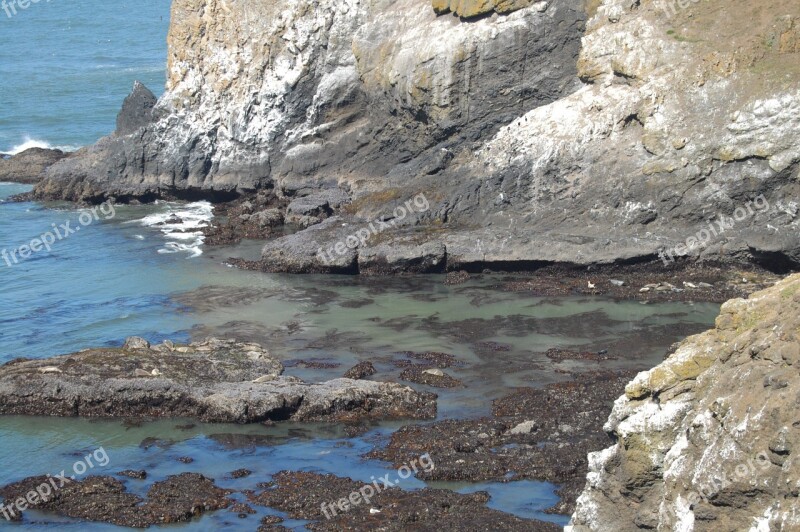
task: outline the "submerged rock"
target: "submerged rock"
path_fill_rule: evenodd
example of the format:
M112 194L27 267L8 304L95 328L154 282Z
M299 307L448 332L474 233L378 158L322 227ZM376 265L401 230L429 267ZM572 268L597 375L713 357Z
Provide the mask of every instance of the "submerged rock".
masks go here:
M130 339L126 348L93 349L45 360L10 362L0 368L0 414L62 416L142 418L147 417L193 417L204 421L246 423L274 420L311 421L398 418L432 418L436 411L436 395L417 392L399 384L341 379L315 384L304 383L295 377L282 376L283 365L260 345L213 339L172 349L163 345L150 348L140 339ZM40 371L44 366L61 371L44 373Z
M641 373L625 388L625 394L617 400L605 428L618 442L606 449L589 455L590 466L586 484L572 519L572 531L631 530L800 530L800 460L795 456L800 448L800 424L797 413L800 384L800 275L794 275L746 299L735 299L724 304L714 329L685 340L665 362L650 371Z

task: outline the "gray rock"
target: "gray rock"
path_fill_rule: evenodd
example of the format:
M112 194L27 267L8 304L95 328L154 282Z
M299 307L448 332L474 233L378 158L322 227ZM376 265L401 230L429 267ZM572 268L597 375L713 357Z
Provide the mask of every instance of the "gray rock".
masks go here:
M444 271L446 264L446 246L440 242L430 242L419 244L411 242L394 240L386 243L359 249L358 254L358 260L359 272L363 274L380 275L391 275L401 273L439 273Z
M18 361L0 367L0 412L7 415L73 416L92 417L190 417L209 422L249 423L267 420L324 421L367 419L431 418L436 414L436 395L417 392L400 384L342 379L316 384L305 383L294 377L283 377L281 363L258 345L213 339L206 342L182 346L169 353L142 348L94 349L46 360ZM60 373L40 372L44 367L57 367Z
M533 431L537 427L537 423L532 420L520 423L508 431L510 435L527 434Z
M151 345L147 340L140 337L128 337L123 346L124 349L149 349Z
M151 91L139 81L135 81L132 91L125 99L121 109L116 118L116 135L122 136L134 133L149 124L152 119L152 111L158 100Z
M10 156L0 159L0 181L5 182L13 182L31 184L37 183L43 176L45 170L57 162L70 155L60 150L37 148L31 148L14 156Z
M318 191L302 197L297 198L291 201L287 208L286 219L286 223L292 223L301 225L306 227L315 224L328 217L341 208L345 203L349 202L349 195L340 189L327 189L329 190Z
M261 264L264 271L294 273L357 273L357 249L360 244L354 234L361 226L354 223L349 223L339 216L334 216L303 231L271 241L263 247Z

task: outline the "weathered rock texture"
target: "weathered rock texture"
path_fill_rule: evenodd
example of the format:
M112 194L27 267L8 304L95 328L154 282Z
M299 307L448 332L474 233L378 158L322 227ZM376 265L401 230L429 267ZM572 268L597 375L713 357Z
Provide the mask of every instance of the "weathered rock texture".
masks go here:
M0 158L0 182L13 182L30 184L37 183L43 176L45 170L69 155L58 149L31 148L16 155L6 158Z
M796 275L746 299L734 299L725 304L713 330L687 339L667 361L650 371L641 373L627 386L625 395L617 400L605 429L618 440L613 447L589 455L590 469L585 488L572 519L573 531L638 530L680 531L800 530L800 462L797 455L800 450L800 373L800 275Z
M98 200L105 196L152 198L162 195L217 198L267 187L290 199L333 187L348 194L350 201L340 212L352 226L389 216L398 205L424 191L432 207L405 220L405 226L357 247L335 269L389 271L406 267L481 268L486 265L524 266L555 262L583 264L647 259L690 238L720 216L740 218L692 250L691 256L762 262L777 270L800 266L797 195L800 191L800 37L800 5L792 0L768 0L732 6L723 0L679 3L623 0L537 2L485 0L451 0L445 8L475 18L436 15L445 10L444 0L357 1L232 2L225 0L176 0L173 5L167 90L153 110L151 122L131 134L111 136L50 169L35 193L40 197ZM313 255L283 265L277 250L292 248L292 240L282 240L267 250L265 270L319 271ZM377 246L401 238L405 247L395 266ZM315 206L300 204L296 215L304 226L331 215L302 214ZM308 238L308 249L331 244L318 233ZM445 255L432 255L425 242L444 247ZM764 209L748 203L763 195Z
M0 367L0 414L100 417L194 417L204 421L246 423L270 420L318 421L331 420L413 418L433 418L436 412L436 397L398 384L346 379L339 379L317 384L305 383L294 377L283 377L283 365L260 346L215 339L187 346L164 345L153 347L143 340L132 338L120 349L95 349L44 360L15 360Z

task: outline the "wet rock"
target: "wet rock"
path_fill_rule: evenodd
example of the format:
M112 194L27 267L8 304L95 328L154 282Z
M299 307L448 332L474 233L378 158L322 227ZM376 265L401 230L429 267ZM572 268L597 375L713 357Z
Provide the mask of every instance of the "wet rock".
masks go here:
M347 371L344 375L345 378L354 379L358 380L375 374L376 370L371 362L367 361L362 361Z
M403 352L404 355L411 359L424 362L442 369L448 368L452 366L459 366L463 364L457 360L455 356L445 353L429 351L425 352Z
M399 467L424 451L429 453L436 466L433 470L418 473L423 480L466 481L509 481L525 479L547 481L560 485L559 494L562 500L550 511L563 514L571 513L578 494L583 487L588 466L586 453L603 447L611 441L603 429L603 423L617 396L634 373L589 372L578 376L579 380L549 385L542 389L523 388L493 402L493 417L474 420L445 420L430 424L408 425L393 433L389 445L369 452L368 457L388 461ZM545 413L532 420L531 414Z
M308 472L284 472L274 475L274 483L270 489L248 496L252 503L276 509L285 512L294 519L312 520L306 527L313 531L376 530L398 531L409 530L479 530L494 529L498 530L555 532L562 529L554 524L520 518L485 507L490 497L485 492L463 495L451 491L426 488L415 492L404 491L398 488L387 488L371 496L364 483L347 478ZM363 488L368 500L364 500L359 493ZM349 499L352 493L359 494L358 498Z
M39 148L31 148L16 155L0 159L0 182L12 182L32 184L38 182L43 176L44 171L49 167L59 161L70 155L59 150Z
M452 377L437 369L427 369L423 367L413 366L404 370L399 377L403 380L438 388L451 388L464 386L461 381Z
M238 469L230 473L231 478L238 479L245 478L251 475L252 471L242 468L244 469Z
M238 514L238 517L243 519L249 517L247 516L255 514L258 512L249 505L241 503L237 503L232 505L229 509L230 512Z
M313 421L390 418L431 418L436 412L435 395L416 392L410 388L399 384L339 379L317 384L304 383L295 377L282 377L282 364L258 344L244 344L229 340L212 339L203 342L177 347L171 353L149 349L136 341L137 348L93 349L51 359L21 362L0 368L0 411L4 414L62 416L149 418L172 417L196 418L203 421L248 423L275 420ZM61 373L40 373L41 367L60 368ZM149 373L149 378L133 377L137 370ZM154 368L159 370L158 377L152 373ZM259 379L265 376L271 377L265 382Z
M145 499L128 492L120 481L111 477L89 477L83 480L69 482L53 491L46 499L28 506L33 509L66 517L88 521L109 523L119 526L146 528L153 525L187 522L204 513L228 507L234 502L227 497L233 492L216 487L211 479L195 473L184 473L154 484L149 490ZM50 477L41 476L31 478L0 488L0 495L6 500L16 500L39 487L50 483Z
M272 191L261 191L231 201L215 205L214 211L215 217L210 225L206 226L202 230L206 238L205 243L209 245L228 245L235 244L244 239L265 239L272 238L281 233L284 222L285 200L279 199Z
M138 480L145 480L147 477L147 472L144 470L125 470L118 473L118 475Z

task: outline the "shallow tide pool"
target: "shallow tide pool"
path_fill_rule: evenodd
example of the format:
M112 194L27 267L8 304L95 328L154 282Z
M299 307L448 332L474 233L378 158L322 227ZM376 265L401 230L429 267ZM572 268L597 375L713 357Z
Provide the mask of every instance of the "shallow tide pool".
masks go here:
M438 391L440 418L476 417L490 413L491 401L519 386L539 386L565 379L564 372L597 369L647 369L660 362L671 343L711 326L720 306L704 302L647 304L596 297L543 298L502 290L504 275L484 275L458 286L444 286L442 276L377 279L351 277L270 275L236 270L224 264L227 257L257 254L257 245L248 242L234 248L208 248L195 236L184 236L168 223L201 225L210 213L206 205L162 203L148 206L116 206L112 217L98 219L26 260L10 265L0 258L0 364L18 357L41 358L94 346L121 345L127 336L142 336L155 343L168 338L178 342L217 336L262 343L285 362L286 372L314 382L340 376L359 360L371 360L379 372L372 379L397 381L401 370L394 364L408 352L439 351L454 355L461 364L446 371L466 383L464 388ZM361 458L403 423L377 423L367 435L348 440L339 426L284 424L275 427L196 424L186 420L165 420L137 425L118 421L0 417L0 485L38 474L57 473L101 445L109 455L108 465L92 469L90 474L113 474L126 469L145 469L151 474L146 481L124 480L131 489L142 494L153 482L184 471L201 472L222 486L249 490L284 469L328 472L365 481L393 470L390 464ZM0 183L0 251L18 248L67 220L79 220L79 212L69 205L1 202L27 187ZM552 484L527 481L501 484L431 484L467 493L483 488L492 494L491 508L564 524L568 518L541 513L557 501ZM266 510L258 507L259 514L243 520L224 510L179 528L188 530L231 529L251 530ZM543 354L552 346L594 351L606 349L618 359L601 363L582 361L553 362ZM33 512L27 518L63 529L88 530L115 528L104 525L72 524ZM246 479L232 480L228 474L242 467L255 473ZM412 477L400 485L413 490L425 485ZM289 521L285 525L302 529L303 522ZM181 456L195 459L190 465L177 461Z

